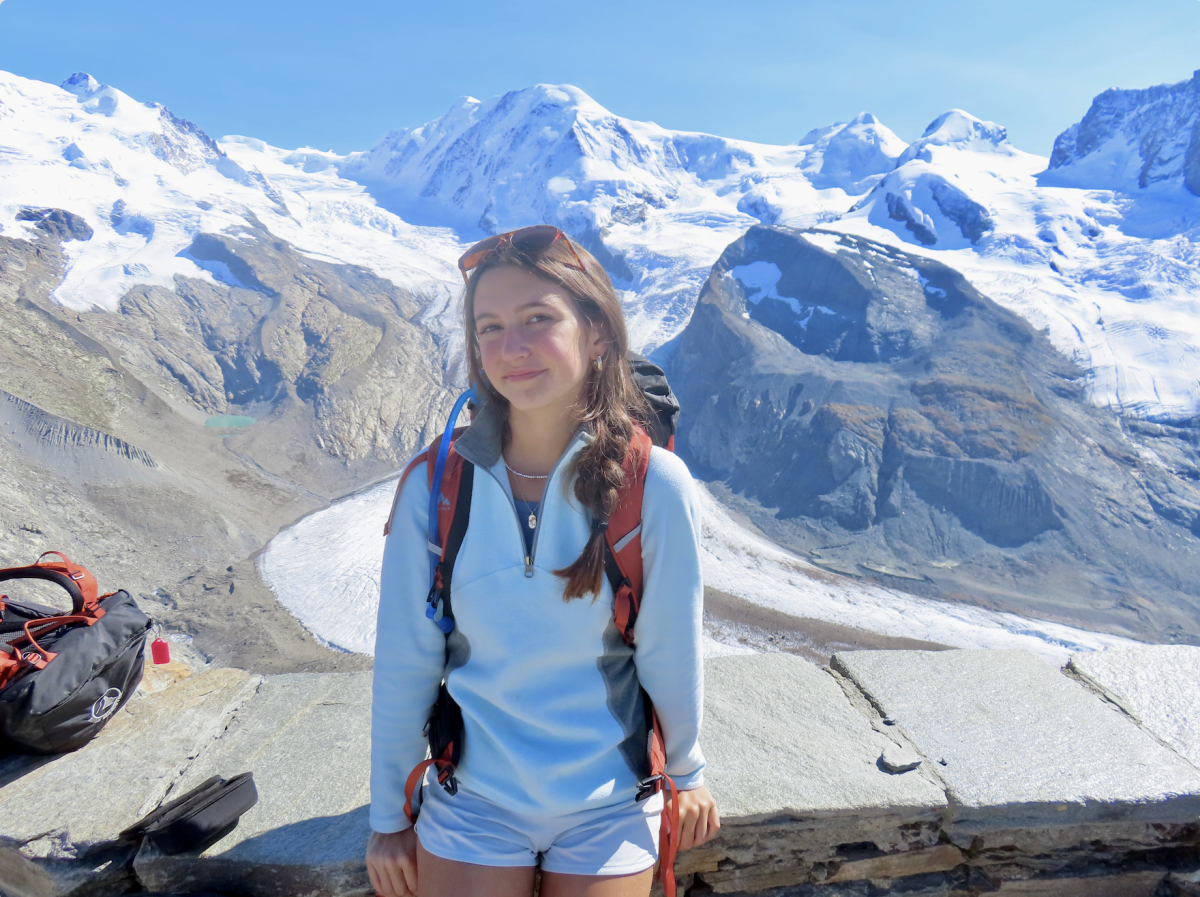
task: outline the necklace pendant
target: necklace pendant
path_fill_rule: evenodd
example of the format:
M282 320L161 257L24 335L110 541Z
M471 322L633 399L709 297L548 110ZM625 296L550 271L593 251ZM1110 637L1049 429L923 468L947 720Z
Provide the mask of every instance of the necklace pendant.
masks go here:
M531 512L528 517L528 525L531 530L536 528L537 519L535 513Z

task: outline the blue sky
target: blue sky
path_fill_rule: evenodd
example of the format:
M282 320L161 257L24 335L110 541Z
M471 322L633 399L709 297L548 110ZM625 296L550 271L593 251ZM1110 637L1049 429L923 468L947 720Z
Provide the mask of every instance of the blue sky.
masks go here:
M1108 87L1141 87L1187 79L1200 65L1200 0L1008 0L998 3L844 0L606 1L601 3L408 2L404 0L289 0L207 0L204 4L148 0L0 0L0 68L54 83L81 69L143 101L159 101L215 136L240 132L286 148L307 145L344 152L368 147L388 130L420 124L441 114L461 94L486 97L539 82L575 84L619 116L772 144L793 142L811 128L871 110L905 140L913 140L938 113L955 106L1007 126L1014 144L1047 155L1057 132L1082 116L1093 96Z

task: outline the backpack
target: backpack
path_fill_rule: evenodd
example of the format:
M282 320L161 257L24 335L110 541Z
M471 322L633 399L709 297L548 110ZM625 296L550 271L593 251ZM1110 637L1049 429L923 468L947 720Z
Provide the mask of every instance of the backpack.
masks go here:
M605 573L614 594L614 623L627 644L632 646L643 584L641 548L641 508L651 448L654 444L673 451L680 407L661 368L639 355L627 354L634 380L653 411L645 429L637 425L623 464L625 482L605 531ZM434 458L427 467L430 495L428 540L431 586L425 613L446 636L455 628L450 596L454 564L469 522L474 465L459 456L452 445L466 428L453 428L464 406L475 397L470 389L456 401L443 435L410 462L400 479L384 534L388 534L405 480L412 469ZM452 795L458 791L454 774L463 750L461 712L442 681L424 731L430 742L430 757L413 769L406 782L404 812L414 824L419 810L419 789L427 769L434 766L438 782ZM675 897L674 861L679 839L678 801L674 782L665 774L666 754L659 721L647 693L642 693L647 718L650 776L639 783L638 802L669 788L672 813L663 812L660 827L660 873L666 897Z
M95 576L59 552L45 552L32 565L0 569L0 582L21 579L41 579L60 585L72 599L72 611L65 614L48 607L12 601L0 594L0 752L48 754L75 750L92 739L132 695L143 675L143 648L151 622L124 590L100 596Z

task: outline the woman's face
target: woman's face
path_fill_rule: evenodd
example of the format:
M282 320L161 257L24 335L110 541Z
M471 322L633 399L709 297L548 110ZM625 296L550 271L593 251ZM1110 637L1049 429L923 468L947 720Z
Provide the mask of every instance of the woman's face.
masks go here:
M495 390L520 412L554 408L564 414L578 399L591 362L607 347L599 332L580 315L570 294L563 287L513 266L499 266L482 272L474 293L474 323L484 371Z

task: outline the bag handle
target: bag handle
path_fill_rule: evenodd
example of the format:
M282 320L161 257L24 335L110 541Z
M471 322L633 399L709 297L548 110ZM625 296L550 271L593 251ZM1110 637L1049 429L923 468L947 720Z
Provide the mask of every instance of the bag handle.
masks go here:
M11 567L6 570L0 570L0 582L10 579L45 579L49 582L63 587L71 597L71 607L72 613L83 614L83 593L67 574L34 565L29 567Z
M73 562L63 553L56 551L48 551L41 554L32 565L0 569L0 582L17 579L41 579L55 583L68 592L72 601L72 615L86 614L99 618L106 612L98 605L101 598L97 582L93 574L83 567ZM59 561L45 561L49 556L56 556Z

